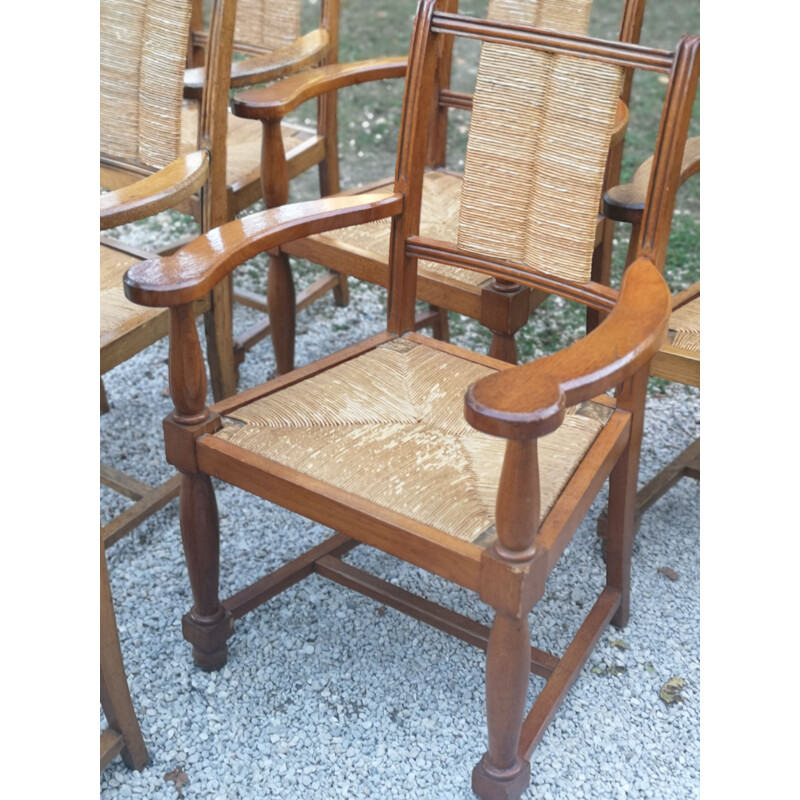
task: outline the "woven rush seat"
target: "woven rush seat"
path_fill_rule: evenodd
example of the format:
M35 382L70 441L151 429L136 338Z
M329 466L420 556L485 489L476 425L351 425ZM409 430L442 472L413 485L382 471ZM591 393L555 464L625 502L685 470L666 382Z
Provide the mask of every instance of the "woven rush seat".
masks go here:
M464 394L471 383L497 370L481 363L403 338L391 341L304 381L260 398L223 416L223 426L215 437L466 542L485 546L494 540L495 500L505 449L505 440L475 431L464 419ZM539 442L543 520L613 411L608 406L590 401L570 410L562 427Z
M164 309L148 309L130 302L124 296L122 278L126 270L138 262L140 258L101 244L100 249L100 336L101 374L126 360L132 352L141 350L132 339L154 342L168 333L168 312Z
M669 334L672 346L697 353L698 357L700 353L700 298L698 297L675 311L671 314L669 325Z
M668 338L654 358L651 370L652 374L660 378L693 386L700 387L700 293L699 283L685 291L694 295L689 301L682 304L672 312L670 317Z

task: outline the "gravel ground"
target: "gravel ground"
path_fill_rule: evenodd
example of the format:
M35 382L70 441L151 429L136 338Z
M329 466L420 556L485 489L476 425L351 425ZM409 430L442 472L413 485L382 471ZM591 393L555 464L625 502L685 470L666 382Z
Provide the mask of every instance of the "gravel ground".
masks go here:
M195 668L180 632L180 618L191 602L180 542L176 501L108 550L112 589L129 683L151 761L141 773L129 771L118 758L101 773L101 797L196 798L468 798L471 768L485 749L483 652L314 575L237 622L227 667L212 675ZM534 754L529 798L689 798L699 796L699 484L685 478L645 515L634 549L631 623L622 632L611 628L603 637ZM101 418L101 457L147 481L162 480L171 473L164 460L160 421L172 408L166 392L166 342L161 342L105 376L112 411ZM226 596L328 536L328 530L233 488L217 486L222 529L221 592ZM604 501L600 496L548 581L547 592L531 616L534 644L555 653L562 652L603 581L603 560L593 526ZM297 363L301 365L383 328L384 310L380 289L353 283L351 306L337 309L328 296L298 317ZM645 481L699 433L699 392L671 385L664 395L649 398L640 478ZM346 558L397 584L489 623L489 608L469 593L363 546ZM251 352L240 375L240 388L262 381L274 368L270 343L265 341ZM668 705L658 697L661 687L673 676L685 680L681 700ZM118 512L127 501L101 490L102 521ZM532 676L529 702L544 683ZM678 574L674 581L658 570L663 566ZM237 325L250 313L237 308Z

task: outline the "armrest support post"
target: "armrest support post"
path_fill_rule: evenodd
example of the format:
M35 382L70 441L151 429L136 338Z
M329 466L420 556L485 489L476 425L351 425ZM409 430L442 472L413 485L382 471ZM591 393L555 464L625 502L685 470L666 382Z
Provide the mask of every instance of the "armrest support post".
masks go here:
M193 307L191 303L170 307L169 344L169 386L174 408L171 416L175 422L185 425L193 425L203 422L209 417L210 411L206 404L207 383L203 358L194 317Z
M289 188L289 178L280 120L264 119L262 124L261 180L263 196L266 208L274 208L285 204L288 200Z
M507 443L496 503L496 520L497 538L494 545L495 553L505 561L514 562L528 561L535 554L535 541L540 515L540 499L537 439L519 440L509 439Z

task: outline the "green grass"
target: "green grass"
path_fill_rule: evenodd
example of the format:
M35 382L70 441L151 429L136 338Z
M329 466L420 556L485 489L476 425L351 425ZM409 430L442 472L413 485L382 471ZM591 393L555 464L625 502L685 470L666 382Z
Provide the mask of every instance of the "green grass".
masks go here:
M340 91L338 98L342 189L393 175L404 85L398 80L363 85ZM416 0L341 0L340 62L407 53ZM699 177L692 178L679 192L665 271L673 290L679 290L699 279ZM666 80L658 74L639 72L634 80L623 163L623 181L653 150ZM583 332L585 309L559 298L550 298L533 316L517 337L520 358L523 362L563 347ZM641 44L672 49L681 34L699 32L699 0L650 1L646 9ZM470 92L474 85L479 52L477 42L457 39L454 51L452 88ZM623 2L619 0L594 0L590 34L609 39L616 39ZM448 167L462 168L470 115L451 111L448 132ZM489 333L474 321L451 313L452 340L485 352L491 339ZM237 271L237 282L256 292L265 289L266 256L261 255ZM315 169L292 182L290 200L311 199L319 193ZM619 224L615 232L613 281L619 281L629 237L627 226ZM299 288L313 280L321 268L295 259L294 268ZM460 7L464 13L485 16L489 0L462 0ZM318 2L305 1L304 30L316 26L319 10ZM303 123L314 124L315 103L307 103L292 118ZM184 217L174 216L167 225L171 233L191 229L192 223ZM699 135L699 95L689 134ZM153 226L154 234L164 221L141 223Z

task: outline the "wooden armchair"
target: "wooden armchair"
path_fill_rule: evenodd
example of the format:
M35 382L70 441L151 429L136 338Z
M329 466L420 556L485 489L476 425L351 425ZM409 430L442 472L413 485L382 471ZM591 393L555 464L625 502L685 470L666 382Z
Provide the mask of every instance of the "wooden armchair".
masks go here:
M227 79L230 56L232 22L235 3L225 0L215 7L216 34L209 50L209 85L203 97L204 125L192 152L179 151L179 126L185 51L192 0L166 3L156 0L141 5L124 0L102 0L101 11L101 174L111 164L141 170L140 180L100 196L100 231L172 208L199 192L205 197L224 190L216 151L210 143L224 135L228 94ZM145 309L125 299L121 277L130 266L153 255L101 235L100 254L100 344L101 412L109 407L101 376L168 334L169 316L164 309ZM101 464L101 482L136 502L102 528L107 546L178 495L179 481L177 475L159 486L152 487L108 465ZM216 397L231 393L235 390L225 283L195 304L195 313L206 312L209 359ZM212 203L204 204L204 228L208 230L226 220L212 215Z
M271 332L279 375L294 367L294 289L288 255L300 257L371 283L388 286L389 222L354 227L292 241L270 257L268 286ZM514 282L460 270L425 260L420 265L417 286L418 298L430 305L431 311L418 317L417 328L432 325L436 338L449 339L446 308L478 320L493 332L490 355L516 363L515 334L547 295ZM402 64L389 59L309 72L265 89L250 90L237 94L231 107L235 115L262 121L264 149L263 176L264 192L285 203L287 196L270 188L276 181L275 165L281 162L280 139L276 132L282 118L308 99L356 83L403 75ZM473 96L450 90L452 45L444 42L436 64L436 112L431 121L421 213L421 232L437 238L453 239L458 226L463 176L445 168L448 109L471 110ZM491 0L487 17L500 21L525 23L581 35L587 31L593 0L580 0L566 4L553 0L536 3L521 3L516 0ZM626 70L609 150L605 182L608 187L618 182L633 70ZM613 223L599 216L595 235L594 278L602 283L609 270ZM620 41L637 42L641 29L645 0L625 0L620 29ZM512 141L516 123L513 110L504 116L499 108L496 119L484 121L487 127L506 128ZM392 188L391 178L343 193L352 194ZM458 0L448 0L443 9L452 13L458 9Z
M317 97L317 121L314 129L282 119L273 132L280 144L279 156L275 147L264 158L270 165L262 190L262 152L261 127L256 121L234 116L229 117L226 147L227 167L227 208L225 220L230 220L263 197L268 208L287 203L290 180L316 165L319 170L320 197L339 193L339 178L336 92L328 92ZM232 62L230 86L235 89L271 82L302 72L308 68L335 64L338 56L339 0L322 0L319 4L319 27L301 36L301 13L303 0L238 0L233 48L238 58ZM189 65L185 75L185 97L191 100L199 97L204 81L203 66L208 35L203 24L205 2L194 0L190 40ZM296 302L299 309L331 289L338 305L347 305L349 297L346 275L330 272L317 280ZM240 364L249 349L270 334L270 320L266 317L235 336L233 343L235 361ZM186 142L194 140L198 122L198 103L189 102L183 108L182 137ZM233 300L267 313L266 297L243 289L234 289ZM196 197L191 213L198 217L199 207Z
M667 339L658 350L651 365L651 376L700 388L700 281L672 296L672 311L669 322ZM635 261L641 237L642 218L647 190L652 168L652 157L635 171L630 183L612 187L604 197L605 214L608 219L632 224L630 243L626 258L626 268ZM642 514L668 491L684 476L700 480L700 441L699 436L652 478L637 493L635 515L635 527L638 532ZM680 184L700 172L700 137L687 140L681 166ZM603 514L598 521L598 534L605 535L607 521Z
M201 196L200 230L209 230L225 222L225 143L235 0L216 0L214 8L214 32L209 50L208 81L202 99L202 124L191 141L183 139L181 114L184 68L192 0L150 0L136 4L126 0L101 0L101 123L100 184L111 191L101 196L101 231L173 208L183 208L196 195ZM121 277L127 267L142 257L142 252L110 237L101 237L101 375L166 334L168 322L165 314L145 313L126 302L121 291ZM205 323L214 398L227 397L235 391L235 367L232 356L229 282L222 282L206 301ZM101 408L106 403L101 381Z
M225 225L170 257L137 265L124 278L128 298L149 307L168 307L171 319L170 386L175 411L164 422L167 459L181 471L181 529L195 604L182 621L197 664L210 671L226 663L233 621L314 571L486 649L488 751L473 770L473 788L482 798L519 797L529 780L530 755L607 624L628 624L633 511L649 364L667 332L671 296L661 274L677 183L699 70L699 38L683 37L674 53L449 14L438 0L421 0L412 37L396 174L392 193L331 198L272 209ZM391 217L387 332L220 403L205 406L204 369L191 305L251 255L332 230ZM414 331L419 259L437 262L583 302L609 316L591 334L553 355L519 367L425 337ZM638 259L627 269L620 291L591 281L591 264L604 172L624 69L651 69L669 76L644 213ZM483 40L456 243L420 236L419 226L439 48L454 34ZM218 599L220 532L212 476L337 530L330 539L225 601ZM544 593L546 580L607 477L610 481L606 584L566 652L560 658L531 647L528 614ZM478 593L496 611L491 630L360 570L341 558L360 542L370 545ZM514 105L525 145L522 162L519 145L475 135L499 104ZM524 709L531 670L548 681L527 716Z

